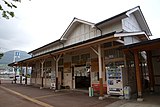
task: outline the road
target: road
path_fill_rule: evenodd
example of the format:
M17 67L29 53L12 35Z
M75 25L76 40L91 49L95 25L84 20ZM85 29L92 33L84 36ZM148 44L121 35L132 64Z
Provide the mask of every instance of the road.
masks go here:
M23 98L24 97L17 96L7 91L2 89L1 87L0 90L0 107L43 107L35 103L29 101Z

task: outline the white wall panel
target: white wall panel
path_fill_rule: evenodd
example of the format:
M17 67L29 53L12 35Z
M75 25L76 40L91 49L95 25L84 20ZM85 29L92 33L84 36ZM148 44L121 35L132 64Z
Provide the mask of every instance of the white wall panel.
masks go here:
M123 30L127 31L128 32L142 31L141 30L141 29L134 15L132 13L130 16L124 19L122 19L122 26Z
M102 29L102 33L105 34L116 31L117 32L121 32L122 30L122 26L121 21L119 21L114 23L113 23L109 25L107 25L102 28L100 29Z
M70 86L68 87L72 88L72 73L64 73L64 82L63 80L64 86Z
M132 36L128 37L124 37L124 44L127 45L140 42L136 37L130 37Z
M87 40L94 37L95 36L94 31L96 29L91 28L91 26L89 25L84 24L80 24L74 28L72 32L68 35L67 40L64 44L66 46L77 43L83 41Z

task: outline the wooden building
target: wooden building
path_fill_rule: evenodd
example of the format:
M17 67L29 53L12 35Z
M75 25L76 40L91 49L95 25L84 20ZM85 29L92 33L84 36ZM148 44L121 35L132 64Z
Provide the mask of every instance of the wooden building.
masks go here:
M129 54L130 50L126 51L127 49L121 47L128 46L135 43L139 43L150 40L148 36L152 36L151 32L141 11L140 7L136 7L131 9L105 20L98 23L93 23L83 20L76 18L74 18L68 27L60 38L60 39L34 50L28 53L32 55L31 58L14 63L10 64L10 66L21 66L32 67L31 84L36 86L50 88L51 84L55 83L57 89L67 88L72 89L88 89L88 87L93 87L95 92L98 91L101 97L110 90L114 91L114 88L107 88L109 83L107 74L108 69L114 68L122 70L122 81L117 80L117 84L121 84L122 86L118 85L122 88L117 90L119 91L123 90L124 86L129 85L133 92L140 91L139 84L137 89L136 86L136 75L140 76L139 71L140 67L135 69L134 62L134 58L137 64L137 58L138 56L133 56ZM146 56L145 52L141 52L140 56L144 66L146 66ZM137 55L137 51L132 53ZM138 76L137 78L138 82L139 80Z
M142 96L142 94L145 90L145 88L150 88L148 89L152 92L160 92L160 74L159 70L160 62L160 39L158 38L159 39L155 39L141 42L128 45L125 46L124 45L122 50L124 51L126 56L130 55L129 54L133 57L128 58L128 63L131 59L135 62L133 66L134 66L136 75L137 87L138 97L141 98ZM146 60L142 60L141 57L142 52L145 53L146 57ZM129 67L128 65L128 69L131 69L130 65ZM143 85L148 85L148 87L147 87ZM129 66L129 63L128 64Z

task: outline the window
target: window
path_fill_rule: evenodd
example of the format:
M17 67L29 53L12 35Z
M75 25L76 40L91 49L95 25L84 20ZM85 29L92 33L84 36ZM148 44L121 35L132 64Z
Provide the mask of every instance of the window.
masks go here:
M60 58L59 62L58 60L58 65L63 65L63 58Z
M87 62L90 58L90 54L82 54L81 56L81 60Z
M104 43L103 46L105 48L112 47L112 42L107 42L109 43Z
M51 61L47 61L46 63L45 61L45 65L44 63L45 67L51 67Z
M105 50L104 53L105 57L108 57L109 59L116 58L123 58L124 56L122 51L118 49L107 49L109 50Z
M79 55L75 55L77 56L72 56L72 63L75 63L79 62L80 58L79 59Z

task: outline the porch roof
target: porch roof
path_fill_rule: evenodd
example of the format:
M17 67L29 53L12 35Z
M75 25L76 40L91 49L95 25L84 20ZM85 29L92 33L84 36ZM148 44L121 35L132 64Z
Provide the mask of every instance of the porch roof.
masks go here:
M33 57L23 60L16 62L14 62L7 65L10 66L14 66L19 65L23 63L29 63L29 62L37 59L41 59L49 57L53 57L52 56L54 53L55 55L59 53L63 53L64 51L76 49L82 46L83 46L83 47L92 45L98 43L102 43L104 41L112 39L118 39L118 37L114 37L114 35L116 32L115 30L114 32L108 33L104 35L100 36L84 41L80 42L70 45L54 50L40 55Z
M149 40L136 43L128 45L127 45L120 47L121 49L125 51L130 50L146 51L155 50L156 49L160 49L160 38L156 38L158 39Z

